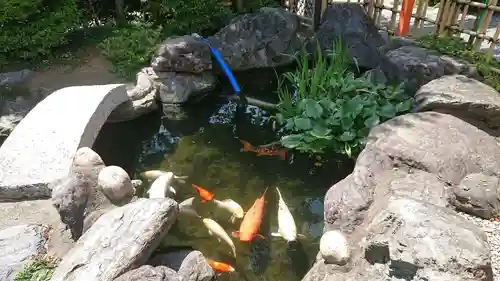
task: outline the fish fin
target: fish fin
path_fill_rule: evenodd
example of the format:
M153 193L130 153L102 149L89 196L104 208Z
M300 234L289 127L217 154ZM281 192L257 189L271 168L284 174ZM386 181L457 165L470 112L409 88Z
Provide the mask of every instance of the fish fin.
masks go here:
M171 192L175 197L176 193L176 190L171 186L168 187L169 192Z
M230 220L230 221L233 225L235 222L236 217L233 215L232 215L229 220Z
M213 235L212 231L208 229L208 232L211 237Z
M253 151L253 146L247 141L240 139L239 138L240 142L244 145L243 146L240 150L240 152L249 152Z
M235 231L231 232L231 235L235 238L239 238L240 234L240 232L238 231Z
M206 201L208 200L203 199L199 202L204 203L208 202Z
M303 239L307 238L307 236L303 234L297 234L297 238L299 238Z
M270 234L272 235L270 236L277 237L282 237L280 233L276 232L274 232Z
M281 160L285 161L286 160L286 156L287 152L285 149L281 149L283 150L280 150L279 155Z
M269 187L266 187L266 188L261 197L264 197Z
M266 237L260 234L256 234L253 236L256 236L262 239L266 240Z

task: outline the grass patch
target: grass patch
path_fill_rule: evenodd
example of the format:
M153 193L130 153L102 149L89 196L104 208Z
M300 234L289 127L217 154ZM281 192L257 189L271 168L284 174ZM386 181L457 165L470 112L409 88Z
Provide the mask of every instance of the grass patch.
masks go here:
M442 54L466 60L468 62L476 66L479 73L484 79L484 83L494 88L495 90L500 91L500 75L490 69L493 68L500 69L500 63L494 58L485 52L479 51L474 51L462 38L455 36L447 37L426 36L416 40L422 46L426 48L435 50Z
M47 281L51 279L54 271L58 263L57 259L46 255L36 257L34 261L24 267L23 271L19 273L15 276L14 281Z
M275 118L282 127L282 133L281 144L288 148L311 154L332 152L354 157L364 148L365 141L371 128L391 118L409 111L412 105L412 99L403 93L403 85L388 85L375 83L370 78L363 75L359 75L359 71L347 54L341 42L336 42L331 52L324 57L319 49L316 56L311 65L308 55L297 56L298 67L295 71L284 73L281 78L278 92L280 101ZM292 89L283 85L288 84L293 85Z

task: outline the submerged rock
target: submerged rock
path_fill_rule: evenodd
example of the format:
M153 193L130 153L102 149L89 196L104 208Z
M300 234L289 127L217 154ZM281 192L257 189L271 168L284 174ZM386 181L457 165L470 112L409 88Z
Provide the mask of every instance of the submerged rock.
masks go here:
M153 112L159 108L156 102L157 89L154 85L155 74L152 68L146 67L136 74L136 85L128 85L126 89L128 94L129 100L121 104L115 109L112 112L108 117L107 122L114 123L132 120L146 114Z
M382 57L377 49L385 43L373 21L366 13L362 6L356 3L335 3L328 5L322 16L322 21L315 35L311 40L307 50L311 53L315 53L318 42L322 53L330 50L339 42L344 45L349 56L355 59L358 65L363 68L370 69L377 68L381 62Z
M178 210L177 204L173 199L140 199L135 202L114 209L101 216L92 226L78 241L75 245L63 258L61 263L56 269L51 281L65 281L90 280L111 281L128 271L145 263L167 233L170 227L177 218ZM96 243L93 241L101 241Z
M304 44L311 35L307 28L301 25L298 16L281 8L261 8L258 12L245 14L233 18L232 21L213 36L207 38L211 45L219 51L230 69L234 71L239 71L257 68L268 68L288 65L294 62L294 56L297 52L302 50Z
M184 36L177 36L169 37L159 45L151 61L151 65L154 70L160 72L176 72L199 73L212 69L212 63L211 52L209 46L194 36L186 35Z
M7 228L0 231L0 280L5 281L13 281L16 275L23 270L24 266L32 262L35 257L45 252L46 232L50 229L46 226L37 224L26 224Z

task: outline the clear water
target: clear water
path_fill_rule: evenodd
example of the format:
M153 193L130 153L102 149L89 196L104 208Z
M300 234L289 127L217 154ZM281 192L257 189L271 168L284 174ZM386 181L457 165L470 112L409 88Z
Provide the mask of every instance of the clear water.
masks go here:
M202 105L190 107L190 117L183 122L162 120L160 115L153 115L130 122L105 126L101 132L95 146L107 164L119 164L133 175L145 170L156 169L166 170L188 177L186 184L176 183L177 195L175 199L180 202L189 197L198 196L191 184L197 184L213 192L219 200L230 198L239 203L246 211L267 187L265 213L260 232L266 239L255 238L252 243L244 243L233 237L237 253L237 259L232 258L230 246L210 236L201 220L183 215L169 232L161 248L166 250L171 247L192 247L200 251L208 258L231 264L238 272L231 274L221 274L217 280L257 280L290 281L301 280L314 261L323 227L323 201L325 193L330 186L345 177L352 169L352 164L331 158L321 167L315 167L314 161L303 155L295 155L293 163L275 157L257 156L253 153L239 152L242 146L239 139L244 139L255 145L266 144L276 139L267 125L267 113L252 106L236 112L237 104L216 100L204 100ZM295 243L286 243L283 239L270 236L270 232L277 232L277 203L275 187L279 187L283 197L294 217L298 232L306 236ZM240 221L231 224L228 214L223 210L219 210L209 203L201 204L195 206L201 215L215 220L229 233L238 230Z

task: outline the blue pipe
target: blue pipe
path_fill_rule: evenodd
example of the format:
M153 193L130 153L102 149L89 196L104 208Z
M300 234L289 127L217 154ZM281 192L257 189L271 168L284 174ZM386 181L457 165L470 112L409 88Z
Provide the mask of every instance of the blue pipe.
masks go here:
M200 40L208 45L213 55L216 59L220 65L224 72L228 78L235 92L236 96L241 90L239 85L232 72L224 61L224 60L219 52L219 51L212 47L210 43L205 38L199 37Z

